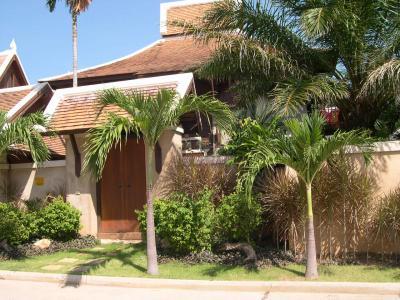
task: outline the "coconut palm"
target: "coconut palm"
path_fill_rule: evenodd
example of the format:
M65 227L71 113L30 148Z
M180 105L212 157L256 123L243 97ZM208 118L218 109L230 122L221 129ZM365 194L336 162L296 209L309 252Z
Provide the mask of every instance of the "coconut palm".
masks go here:
M180 99L176 93L169 90L160 90L156 96L150 96L135 92L127 93L115 89L105 91L101 96L100 104L102 108L112 105L116 106L126 113L126 116L110 114L107 121L100 126L91 130L87 141L84 168L92 171L96 178L100 179L109 152L112 146L120 142L130 132L143 137L146 148L146 177L147 227L146 231L147 245L147 272L153 275L158 274L157 254L154 223L152 190L154 178L153 174L155 161L154 149L163 132L179 125L180 119L184 114L193 111L197 111L213 118L217 125L223 129L229 129L233 119L232 115L227 105L209 96L188 96Z
M313 1L271 0L221 0L207 13L201 25L180 24L200 42L216 44L217 50L212 58L199 69L199 76L236 83L234 87L242 100L247 102L260 96L271 100L279 111L288 114L295 112L311 101L324 104L328 102L341 107L342 127L348 129L362 127L373 129L375 121L379 115L385 97L371 93L362 93L363 86L367 79L376 80L376 76L369 76L373 71L400 56L400 2L396 0L317 0ZM385 80L394 85L393 77L386 77Z
M365 131L355 130L344 132L338 131L328 137L324 136L325 119L319 114L315 112L309 116L307 114L300 119L290 119L284 122L288 134L284 135L277 135L264 139L258 139L257 143L240 164L242 172L241 180L245 185L248 192L251 192L256 175L263 169L278 164L286 165L295 171L300 181L304 183L306 188L307 222L307 239L306 244L307 258L306 279L313 279L318 277L316 255L316 251L313 219L312 184L316 174L320 171L324 164L333 154L337 153L347 146L358 146L367 160L370 147L370 139Z
M42 113L33 113L23 117L19 117L10 122L9 122L6 112L0 111L0 134L0 156L10 150L17 150L23 148L28 148L34 162L42 162L48 160L50 156L49 150L45 143L41 134L43 128L48 128L47 120Z
M77 21L78 15L88 9L89 5L91 4L92 0L65 0L65 3L69 8L72 18L72 29L73 51L73 87L78 87L78 51L77 38L78 40L77 33ZM50 12L53 12L56 6L57 0L45 0Z

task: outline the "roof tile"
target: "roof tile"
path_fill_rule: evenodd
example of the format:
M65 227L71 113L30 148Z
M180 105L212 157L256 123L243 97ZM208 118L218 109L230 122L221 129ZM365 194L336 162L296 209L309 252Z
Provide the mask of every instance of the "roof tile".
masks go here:
M87 130L100 124L106 120L109 112L111 112L120 115L126 115L127 113L114 106L107 106L99 115L99 109L100 107L98 103L99 97L99 92L94 91L83 93L64 96L51 119L51 127L58 132L79 131ZM148 87L129 89L124 89L127 91L135 91L150 95L155 95L161 89L176 89L176 84L172 84L159 85Z
M18 89L17 91L6 91L9 89L4 89L2 92L0 89L0 110L3 111L8 111L13 107L33 90L33 87L29 87L27 88L22 90Z

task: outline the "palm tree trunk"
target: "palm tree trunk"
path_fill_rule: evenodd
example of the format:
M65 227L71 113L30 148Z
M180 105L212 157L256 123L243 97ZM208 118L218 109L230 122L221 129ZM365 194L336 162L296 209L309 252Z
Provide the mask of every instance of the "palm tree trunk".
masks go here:
M317 264L316 253L316 247L314 229L313 216L312 201L311 184L306 184L307 192L307 212L308 210L307 219L307 242L306 246L307 254L307 262L306 271L305 275L306 279L314 279L318 278Z
M77 13L73 12L72 15L72 29L73 49L73 87L77 87L78 85L78 78L77 74L78 70L78 54L77 35Z
M155 229L154 219L153 200L152 193L153 185L154 161L154 148L146 145L147 151L146 157L147 161L146 168L146 190L147 212L147 227L146 231L147 253L147 270L148 274L153 275L158 275L157 250L156 246Z

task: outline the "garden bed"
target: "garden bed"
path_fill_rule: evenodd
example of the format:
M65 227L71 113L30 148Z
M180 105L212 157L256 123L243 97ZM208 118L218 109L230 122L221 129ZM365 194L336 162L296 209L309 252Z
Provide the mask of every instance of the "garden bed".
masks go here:
M91 236L86 236L80 237L69 241L64 242L58 241L51 241L49 248L41 249L35 246L33 242L24 244L14 247L10 247L10 250L0 249L0 261L4 260L17 259L41 255L56 253L56 252L88 248L96 246L99 242L95 237Z

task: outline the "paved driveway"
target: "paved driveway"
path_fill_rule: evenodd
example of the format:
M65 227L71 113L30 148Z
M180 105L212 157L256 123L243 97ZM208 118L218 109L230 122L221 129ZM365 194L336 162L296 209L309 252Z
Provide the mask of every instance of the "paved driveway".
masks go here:
M50 283L22 281L0 280L0 300L23 300L27 299L32 300L81 300L89 300L116 299L121 300L130 299L145 299L152 300L165 299L169 300L190 299L203 300L210 299L239 300L243 299L250 300L254 299L261 300L273 300L278 299L283 300L287 299L300 300L320 299L333 300L352 299L356 300L395 299L399 300L400 297L396 296L363 295L329 294L277 293L266 294L259 292L241 292L219 291L200 291L169 289L144 289L117 287L93 286L85 285L77 287L64 287L58 284Z

